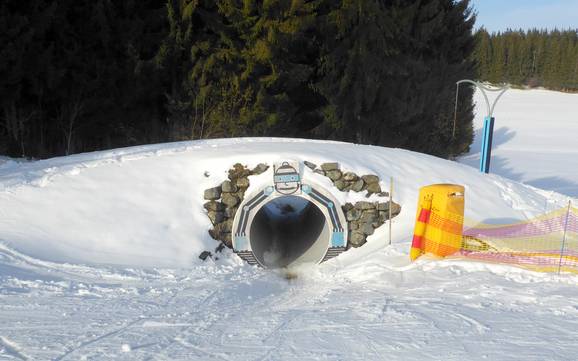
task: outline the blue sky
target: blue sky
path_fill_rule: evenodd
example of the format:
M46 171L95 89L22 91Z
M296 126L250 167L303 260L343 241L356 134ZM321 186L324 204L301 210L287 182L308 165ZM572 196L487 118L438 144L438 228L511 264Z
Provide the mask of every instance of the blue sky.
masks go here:
M578 0L472 0L472 5L478 13L476 23L476 28L483 26L489 31L503 31L508 28L519 29L527 29L535 27L552 29L556 27L560 29L578 28Z

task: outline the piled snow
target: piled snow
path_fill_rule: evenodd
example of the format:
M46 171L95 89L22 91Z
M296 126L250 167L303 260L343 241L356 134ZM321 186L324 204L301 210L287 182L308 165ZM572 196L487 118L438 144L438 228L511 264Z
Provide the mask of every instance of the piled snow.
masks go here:
M504 177L540 188L554 191L574 197L578 197L578 94L570 94L544 90L525 90L511 89L504 94L496 106L494 113L496 119L494 133L491 166L491 173L498 174ZM479 168L483 120L487 112L482 92L477 91L475 95L476 109L475 125L476 135L470 154L460 159L460 162ZM489 93L491 103L497 93Z
M196 261L200 251L214 249L215 243L207 234L210 224L202 209L204 189L218 185L226 178L228 169L236 162L241 161L251 167L261 162L272 163L284 160L308 160L318 164L325 161L339 161L343 168L361 174L379 174L385 182L394 177L394 200L403 205L402 214L395 221L395 242L407 241L411 234L419 186L435 183L456 183L466 185L468 217L486 222L527 218L542 213L547 202L554 203L563 201L560 197L536 193L533 189L494 175L482 176L474 168L430 156L402 150L334 142L281 139L253 139L249 138L155 145L86 154L27 163L11 163L0 166L0 202L2 206L0 217L0 238L9 246L30 256L52 261L167 267L185 267ZM385 230L372 237L382 244ZM388 189L390 184L384 183L383 188Z
M410 265L407 255L415 216L418 188L431 183L457 183L466 186L466 217L491 224L526 219L567 204L568 197L549 190L540 190L494 174L484 175L467 165L403 150L324 141L249 138L161 144L85 154L33 162L0 161L0 359L110 359L339 360L389 359L394 360L514 360L525 359L574 360L578 335L578 276L535 273L507 266L452 260L421 260ZM208 235L209 221L203 214L203 190L225 181L228 169L237 161L249 166L286 160L339 161L344 170L381 175L383 188L388 189L390 176L394 178L394 200L402 205L402 213L393 221L393 245L386 248L387 224L379 229L362 248L353 249L322 265L297 270L297 278L289 281L280 274L246 265L230 252L219 255L220 260L202 263L197 257L202 250L213 250L217 244ZM560 150L570 143L569 137L550 139L550 161L538 168L543 174L526 169L522 180L535 185L532 180L560 175L560 179L578 179L566 166L576 147ZM533 145L548 147L547 139L527 145L528 153L512 152L508 145L513 141L519 151L528 140L520 124L515 137L497 145L496 157L513 157L511 167L536 158ZM496 111L498 132L509 100L506 95ZM525 127L538 129L539 118L531 114ZM251 178L254 188L271 175ZM546 93L559 104L567 95ZM563 191L556 181L541 184ZM533 100L535 92L522 92Z

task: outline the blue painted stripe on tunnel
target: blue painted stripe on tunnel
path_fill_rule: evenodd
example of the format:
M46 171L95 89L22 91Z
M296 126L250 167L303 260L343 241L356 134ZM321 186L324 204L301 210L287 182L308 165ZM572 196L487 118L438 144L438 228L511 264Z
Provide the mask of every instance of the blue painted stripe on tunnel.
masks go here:
M235 237L235 245L234 249L238 251L244 251L248 250L248 248L249 242L247 237L245 236L237 236L239 237Z
M332 247L344 247L345 245L344 232L333 232L331 240L331 243Z
M269 195L262 191L253 198L247 202L245 206L241 207L240 221L238 225L236 235L244 234L249 213L253 206L254 206L255 202L259 203L261 198L265 198Z
M312 193L311 196L326 206L330 214L334 228L334 231L343 231L338 215L333 202L329 199L314 189L312 189Z
M320 203L326 207L329 213L333 229L333 231L338 231L336 222L335 221L333 213L330 208L328 208L325 201L317 195L314 189L310 195L311 197L312 198Z
M299 175L295 174L289 174L285 175L278 175L274 176L274 182L276 183L280 183L297 182L300 180Z
M342 228L340 226L338 215L333 207L331 207L316 195L311 193L311 197L324 205L325 205L330 216L333 228L333 232L342 231Z
M310 195L311 197L320 203L323 204L329 213L329 217L331 218L331 222L333 227L333 231L336 232L343 231L343 228L341 228L341 224L339 221L339 217L336 212L335 207L331 207L328 205L334 203L324 197L317 192L314 188Z
M264 192L260 192L258 198L256 197L251 200L250 205L243 206L244 216L242 220L242 226L240 234L245 236L246 232L246 229L249 216L250 212L254 208L259 204L266 198L268 197Z

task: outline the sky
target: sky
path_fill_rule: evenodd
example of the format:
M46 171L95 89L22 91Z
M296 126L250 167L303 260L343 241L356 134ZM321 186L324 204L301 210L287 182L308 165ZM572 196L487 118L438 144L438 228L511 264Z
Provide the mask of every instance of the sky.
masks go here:
M507 30L509 28L516 29L545 28L550 29L557 28L559 29L578 28L578 0L472 0L472 5L477 13L476 28L483 26L490 32Z

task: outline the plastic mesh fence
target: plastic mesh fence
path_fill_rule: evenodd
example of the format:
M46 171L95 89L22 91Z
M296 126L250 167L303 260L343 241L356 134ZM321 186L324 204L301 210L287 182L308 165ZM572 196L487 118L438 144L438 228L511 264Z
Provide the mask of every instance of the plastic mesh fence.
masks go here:
M578 273L578 208L570 207L565 207L527 221L513 224L500 225L478 224L465 220L460 247L452 255L489 262L512 264L537 271L546 272L567 272ZM444 229L452 233L457 231L456 220L444 218L432 210L426 226L440 229ZM445 239L435 243L429 239L425 239L424 252L440 255L450 247L456 245L447 244Z

